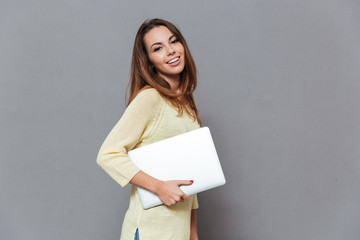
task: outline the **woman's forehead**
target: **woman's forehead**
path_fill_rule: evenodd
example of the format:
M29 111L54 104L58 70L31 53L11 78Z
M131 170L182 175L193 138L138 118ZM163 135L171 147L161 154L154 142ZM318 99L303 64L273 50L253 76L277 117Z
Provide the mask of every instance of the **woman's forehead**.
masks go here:
M170 38L174 35L167 27L163 26L157 26L159 27L155 27L145 34L144 39L146 45L149 46L150 46L155 43L160 43L169 41Z

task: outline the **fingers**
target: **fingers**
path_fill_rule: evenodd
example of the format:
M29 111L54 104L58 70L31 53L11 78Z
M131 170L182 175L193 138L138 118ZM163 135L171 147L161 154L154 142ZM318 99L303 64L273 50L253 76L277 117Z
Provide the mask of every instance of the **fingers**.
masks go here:
M186 185L190 185L193 184L194 181L192 180L178 180L177 183L178 186ZM176 201L180 201L182 198L182 200L189 200L189 196L183 192L181 191L182 193L180 197L181 199L180 199Z
M177 203L178 202L173 199L169 199L171 200L164 202L165 205L169 207Z
M193 184L194 181L192 180L178 180L176 181L178 186L186 185L190 185Z
M179 187L183 185L190 185L194 182L191 180L169 180L171 181L166 181L164 186L166 186L160 194L158 194L158 195L162 201L166 206L171 206L177 203L178 202L184 202L185 200L189 200L190 197L182 191Z
M182 197L180 197L184 200L189 200L189 196L188 195L184 193Z
M189 200L190 197L186 194L180 190L179 195L175 196L174 197L173 199L176 201L171 203L174 204L177 202L184 202L184 200Z
M172 199L171 199L165 203L163 203L167 206L171 206L177 203L178 202L184 202L185 200L189 200L189 195L188 197L185 193L182 197L176 197Z

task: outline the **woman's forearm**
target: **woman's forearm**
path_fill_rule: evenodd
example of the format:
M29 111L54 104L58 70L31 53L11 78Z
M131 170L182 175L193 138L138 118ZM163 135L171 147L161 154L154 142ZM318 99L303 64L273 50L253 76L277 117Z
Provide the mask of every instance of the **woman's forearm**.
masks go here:
M157 193L161 187L162 183L163 182L149 175L142 171L139 171L129 182L135 185L146 189L156 194L158 194Z

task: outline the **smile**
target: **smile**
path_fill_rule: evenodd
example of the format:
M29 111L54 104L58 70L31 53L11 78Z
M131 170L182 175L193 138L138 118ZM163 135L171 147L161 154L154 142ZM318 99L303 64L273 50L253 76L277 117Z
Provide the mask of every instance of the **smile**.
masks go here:
M176 57L167 62L167 64L171 64L176 62L179 61L180 57Z

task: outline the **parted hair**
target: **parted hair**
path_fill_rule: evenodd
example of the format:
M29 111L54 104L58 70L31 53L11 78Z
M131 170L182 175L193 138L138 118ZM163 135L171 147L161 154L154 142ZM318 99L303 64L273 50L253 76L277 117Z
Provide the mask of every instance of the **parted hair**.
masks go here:
M128 102L128 106L139 92L144 89L150 87L154 88L178 110L178 115L181 115L184 111L200 124L201 122L193 95L197 85L197 76L195 63L185 40L180 31L171 23L165 20L156 18L154 19L146 20L140 27L136 35L134 43L131 66L130 77L130 88ZM156 70L151 62L150 62L144 39L145 35L152 29L160 26L164 26L168 28L171 33L175 35L178 40L184 47L185 63L184 69L180 74L179 93L173 93L168 82L158 75Z

